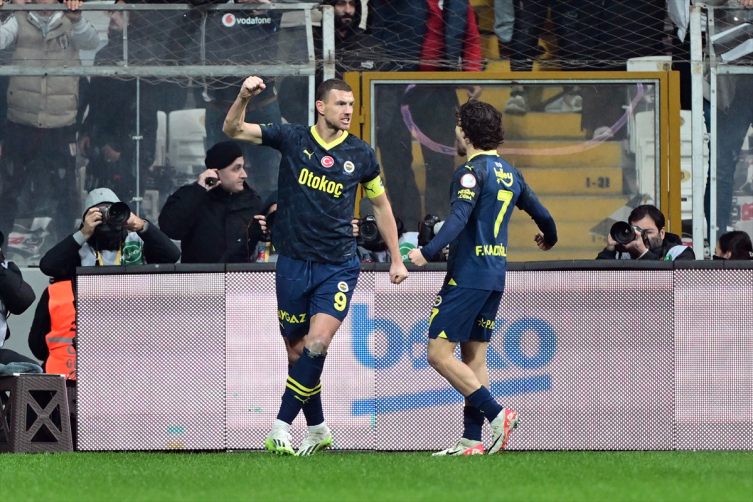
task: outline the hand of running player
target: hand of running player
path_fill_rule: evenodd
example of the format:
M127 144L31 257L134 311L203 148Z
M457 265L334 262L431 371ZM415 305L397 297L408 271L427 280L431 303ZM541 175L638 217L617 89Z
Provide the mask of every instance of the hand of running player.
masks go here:
M534 239L537 244L537 245L541 250L546 251L550 250L552 247L552 245L550 245L544 240L544 236L543 232L539 231L535 236Z
M405 266L401 260L396 262L392 262L390 268L390 279L393 284L399 284L408 277L409 274Z
M428 263L419 249L413 249L408 252L408 257L414 265L420 266L424 266Z
M240 91L239 96L243 99L248 99L257 95L263 91L266 87L266 86L262 79L254 76L249 76L244 82Z

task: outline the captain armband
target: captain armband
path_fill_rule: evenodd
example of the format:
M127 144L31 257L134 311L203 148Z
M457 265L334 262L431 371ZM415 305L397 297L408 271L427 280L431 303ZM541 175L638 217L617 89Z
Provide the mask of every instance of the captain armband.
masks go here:
M385 192L384 186L381 177L377 176L372 180L368 182L362 184L366 192L367 198L371 199L375 198Z

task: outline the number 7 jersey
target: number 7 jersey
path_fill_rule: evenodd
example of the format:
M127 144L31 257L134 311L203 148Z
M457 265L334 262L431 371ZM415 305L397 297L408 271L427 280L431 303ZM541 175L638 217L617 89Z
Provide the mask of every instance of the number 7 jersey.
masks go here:
M499 291L504 290L508 248L508 227L514 207L524 210L531 216L545 235L546 241L553 245L557 241L555 224L547 209L541 204L520 173L497 155L496 151L484 151L471 156L466 163L455 171L452 188L452 203L469 202L473 208L467 223L457 238L450 245L447 280L450 285L457 285L466 288Z

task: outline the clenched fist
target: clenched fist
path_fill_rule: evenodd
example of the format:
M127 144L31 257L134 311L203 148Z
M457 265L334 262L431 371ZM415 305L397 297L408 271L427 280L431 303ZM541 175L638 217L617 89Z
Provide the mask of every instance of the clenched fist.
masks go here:
M241 88L239 95L242 99L249 99L257 95L263 91L266 87L266 86L262 79L254 76L249 76L244 82Z

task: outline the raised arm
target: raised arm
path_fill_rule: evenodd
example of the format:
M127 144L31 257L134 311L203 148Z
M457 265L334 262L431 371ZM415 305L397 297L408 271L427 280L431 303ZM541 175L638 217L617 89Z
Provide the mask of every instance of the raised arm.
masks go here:
M244 82L238 96L228 112L223 125L223 132L231 139L247 142L258 145L262 144L262 133L259 124L250 124L245 122L245 114L247 105L250 99L263 91L266 86L261 78L253 76L249 76Z

